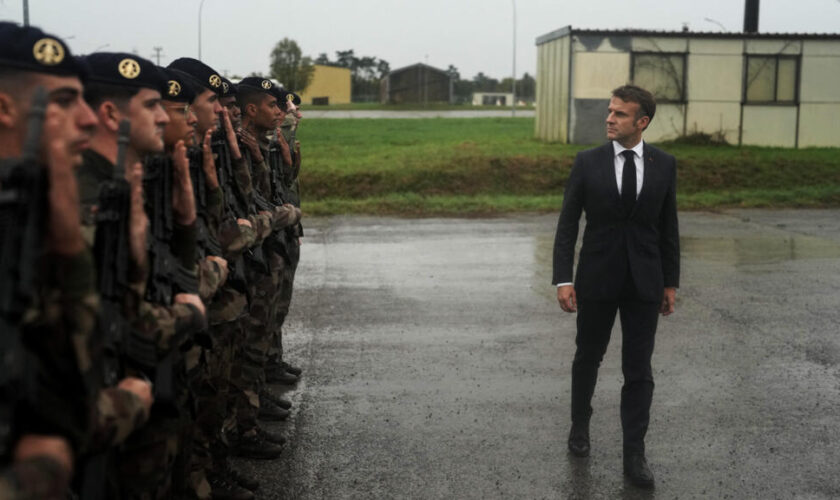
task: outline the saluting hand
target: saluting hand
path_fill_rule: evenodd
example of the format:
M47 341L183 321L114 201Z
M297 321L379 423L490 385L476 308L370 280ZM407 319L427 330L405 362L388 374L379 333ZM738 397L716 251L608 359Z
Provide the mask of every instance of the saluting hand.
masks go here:
M211 138L216 128L212 127L205 133L202 143L202 167L205 174L207 187L213 190L219 187L218 173L215 164L211 147Z
M144 209L144 203L142 179L143 179L143 166L141 162L137 162L126 170L126 175L130 188L130 213L129 244L132 257L138 268L145 268L148 259L146 243L149 221L148 217Z
M196 219L196 209L192 181L189 172L189 163L186 154L186 147L183 140L179 140L175 145L172 155L173 163L173 174L174 180L173 185L172 202L173 214L177 223L185 226L193 223Z
M232 160L239 160L242 158L242 154L239 148L236 133L233 127L227 108L222 108L222 122L230 148L230 152Z

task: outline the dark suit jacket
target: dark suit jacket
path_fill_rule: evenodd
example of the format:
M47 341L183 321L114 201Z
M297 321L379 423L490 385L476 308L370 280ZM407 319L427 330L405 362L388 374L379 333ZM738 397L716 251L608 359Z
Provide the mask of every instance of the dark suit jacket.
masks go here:
M664 287L679 287L679 240L676 201L676 162L674 157L645 143L644 148L644 174L642 188L631 214L625 212L616 182L613 145L609 142L603 146L580 152L577 156L565 189L565 195L555 238L553 284L572 282L573 262L581 212L586 213L586 223L575 282L577 298L596 300L614 300L620 297L629 265L639 299L647 301L662 301Z

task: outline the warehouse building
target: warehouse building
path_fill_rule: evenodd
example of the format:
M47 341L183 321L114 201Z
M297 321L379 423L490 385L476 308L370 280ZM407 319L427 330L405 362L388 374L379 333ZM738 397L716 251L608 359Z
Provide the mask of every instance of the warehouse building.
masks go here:
M313 77L310 83L304 91L300 93L302 103L307 104L321 105L340 104L346 104L351 102L351 72L349 68L315 64Z
M453 81L446 71L422 63L418 63L392 71L382 80L381 95L381 102L389 104L400 104L411 103L415 104L438 103L453 103Z
M543 140L582 144L598 143L605 140L604 120L611 90L620 85L631 82L653 91L658 103L656 116L646 134L647 141L662 141L700 132L721 138L732 144L790 147L840 146L840 134L837 129L840 110L840 34L791 34L757 33L757 10L754 29L745 28L745 33L670 32L637 30L597 30L566 27L537 38L537 91L536 136Z

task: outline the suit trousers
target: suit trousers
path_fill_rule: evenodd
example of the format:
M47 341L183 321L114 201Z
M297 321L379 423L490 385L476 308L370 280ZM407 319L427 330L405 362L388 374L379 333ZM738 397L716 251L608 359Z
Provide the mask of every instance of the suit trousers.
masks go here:
M602 301L582 299L578 301L576 351L572 368L572 423L587 425L592 413L591 402L597 380L598 370L608 345L617 312L619 313L622 332L622 368L624 383L621 393L621 418L625 454L644 453L644 440L647 430L654 386L651 364L660 303L637 300L632 278L628 272L622 292L618 300Z

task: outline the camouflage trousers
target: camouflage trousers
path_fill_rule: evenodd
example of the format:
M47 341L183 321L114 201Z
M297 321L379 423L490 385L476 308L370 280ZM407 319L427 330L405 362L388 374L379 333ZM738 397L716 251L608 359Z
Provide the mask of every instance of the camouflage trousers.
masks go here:
M271 334L268 356L269 363L274 364L279 363L283 358L282 329L291 304L296 267L286 262L278 256L279 279L280 283L276 294L273 306L274 315L269 329Z
M238 427L241 434L256 432L259 407L259 392L264 383L266 362L271 341L271 333L270 329L274 316L273 306L280 278L279 272L274 264L277 256L267 252L266 257L269 261L269 274L254 272L249 274L249 296L248 313L240 320L244 331L244 341L236 352L237 356L231 376L231 383L240 391L234 399Z
M152 410L148 423L131 435L118 452L117 481L121 492L120 499L153 500L171 498L173 491L172 480L177 458L183 442L183 430L186 424L182 415L174 415L172 411L156 405Z

